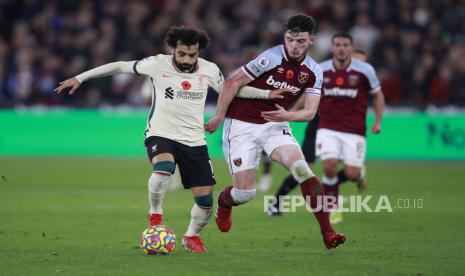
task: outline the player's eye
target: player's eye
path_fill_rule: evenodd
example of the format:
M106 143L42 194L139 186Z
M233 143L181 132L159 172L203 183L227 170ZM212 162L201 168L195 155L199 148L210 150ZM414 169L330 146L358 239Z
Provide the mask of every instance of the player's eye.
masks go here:
M186 54L182 52L178 52L178 54L180 57L184 57Z
M194 58L196 57L196 53L192 54L190 54L189 57Z
M303 42L304 44L306 40L305 39L301 39L297 41L302 44Z

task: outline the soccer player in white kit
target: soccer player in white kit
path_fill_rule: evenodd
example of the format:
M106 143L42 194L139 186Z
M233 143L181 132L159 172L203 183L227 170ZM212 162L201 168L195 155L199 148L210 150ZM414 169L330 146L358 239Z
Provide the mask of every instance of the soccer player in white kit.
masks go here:
M91 78L107 76L120 73L133 73L147 76L150 80L153 90L152 103L145 132L145 145L149 159L153 166L153 171L148 182L148 191L150 207L148 218L149 226L162 225L163 221L162 201L168 185L170 177L174 172L177 163L179 168L183 184L186 189L191 189L195 203L191 211L191 219L186 233L182 241L184 247L192 252L204 252L205 248L199 236L202 229L206 226L211 215L213 186L216 182L208 153L204 131L204 107L207 94L209 87L220 93L223 85L224 78L217 65L198 57L200 50L206 48L210 39L204 30L183 27L173 27L167 32L165 40L168 45L173 51L173 55L165 55L161 54L136 61L109 63L85 72L63 82L54 90L59 93L66 89L70 88L70 94L74 93L81 83ZM239 92L239 97L258 98L281 98L284 88L272 91L259 89L251 87L246 87Z
M208 122L206 130L212 132L217 129L225 117L223 136L223 149L232 177L233 185L228 187L220 194L216 215L216 222L220 231L228 232L233 224L231 215L233 206L245 204L256 196L256 170L263 150L275 161L287 168L299 183L304 197L312 208L319 223L326 249L335 248L345 242L345 236L334 231L330 223L328 213L318 205L318 198L324 197L324 187L314 175L304 158L301 148L293 136L288 121L310 121L316 113L320 98L323 75L321 68L306 52L313 43L316 24L312 17L304 15L297 15L290 18L287 23L287 30L284 34L284 44L270 48L245 65L229 79L225 82L224 89L219 98L215 117ZM292 92L285 94L283 99L271 100L251 100L234 98L238 91L244 84L262 89L279 88L287 88ZM292 112L286 110L303 94L305 98L305 109Z

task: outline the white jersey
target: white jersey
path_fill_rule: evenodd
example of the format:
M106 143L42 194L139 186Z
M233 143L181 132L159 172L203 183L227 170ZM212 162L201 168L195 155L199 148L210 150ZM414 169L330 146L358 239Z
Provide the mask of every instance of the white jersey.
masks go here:
M149 57L139 61L134 62L133 69L135 73L145 75L149 77L153 86L152 104L148 118L147 127L145 133L145 137L158 136L170 139L189 146L198 146L205 145L206 141L204 133L204 107L209 87L218 92L223 88L224 78L217 65L198 57L197 68L195 72L191 73L180 72L173 63L173 55L160 55Z

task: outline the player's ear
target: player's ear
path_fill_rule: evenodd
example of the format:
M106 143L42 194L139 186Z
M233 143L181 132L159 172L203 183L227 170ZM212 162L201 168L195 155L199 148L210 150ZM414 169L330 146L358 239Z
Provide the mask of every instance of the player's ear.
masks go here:
M310 35L309 37L310 43L312 46L315 41L316 37L315 35Z
M168 54L173 55L175 51L175 48L168 46L167 45L166 50L168 53Z

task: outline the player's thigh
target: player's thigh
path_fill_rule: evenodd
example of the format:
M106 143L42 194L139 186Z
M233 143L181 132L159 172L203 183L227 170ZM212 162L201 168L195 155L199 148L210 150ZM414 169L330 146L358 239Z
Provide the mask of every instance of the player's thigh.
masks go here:
M224 122L223 137L223 153L231 174L233 175L246 170L257 170L260 161L262 149L262 144L260 139L257 135L257 125L244 122L228 118Z
M256 187L256 169L251 169L247 170L244 170L236 173L232 175L233 184L233 188L234 187L241 190L246 190L255 189Z
M299 144L293 135L289 123L285 122L279 123L268 123L269 126L266 133L266 137L264 137L264 149L267 154L271 157L271 159L281 164L287 168L291 166L294 161L299 160L303 160L304 158L302 151Z
M144 142L146 148L147 154L149 161L153 164L163 161L170 161L175 162L175 148L172 141L162 137L152 136L147 138Z
M324 175L331 178L336 176L337 174L337 169L339 161L335 158L329 158L322 161L323 165L323 171Z
M329 159L338 159L342 152L342 143L339 137L337 132L332 130L326 129L318 129L316 135L316 155L318 155L322 161Z
M216 184L215 178L212 165L209 157L208 152L207 146L190 147L185 145L179 144L176 149L176 161L178 164L179 169L183 186L187 189L195 187L212 186Z
M304 160L304 156L301 150L299 145L289 144L285 145L283 145L276 148L271 154L271 158L275 161L282 165L286 168L289 169L292 165L295 162L299 160Z
M346 166L349 166L361 168L364 164L366 151L366 138L360 135L353 134L347 133L341 133L341 138L343 145L343 149L342 153L341 158Z

